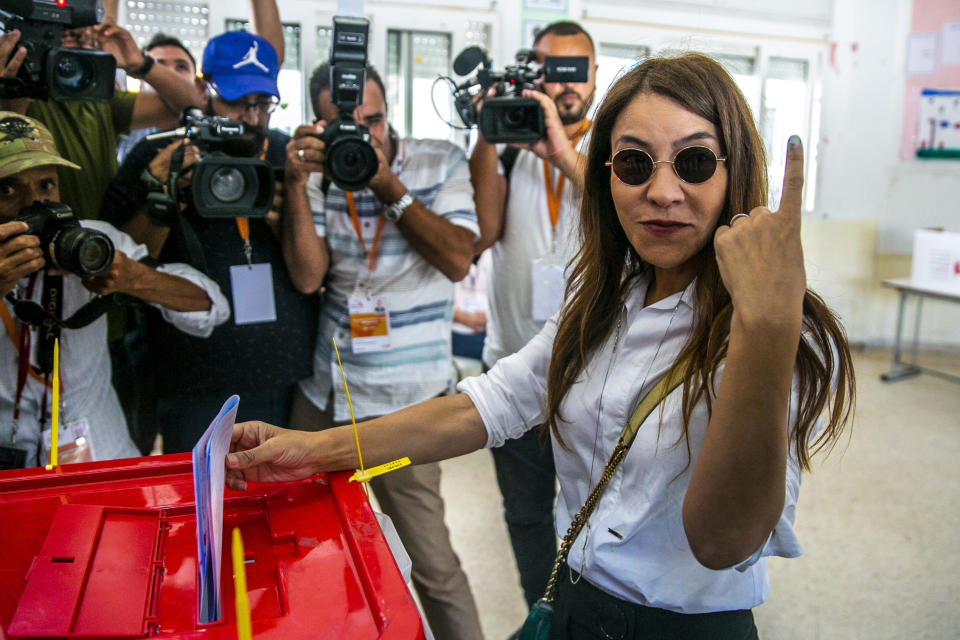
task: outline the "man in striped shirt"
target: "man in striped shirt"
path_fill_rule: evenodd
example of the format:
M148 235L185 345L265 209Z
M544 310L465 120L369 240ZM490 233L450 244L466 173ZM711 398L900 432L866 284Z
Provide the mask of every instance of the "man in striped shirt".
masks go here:
M318 124L300 128L287 148L285 209L280 228L286 255L300 257L287 265L296 286L306 293L325 286L312 378L302 381L292 409L291 426L311 430L350 422L350 415L333 341L337 344L356 419L376 417L445 393L451 383L451 334L454 282L466 276L473 256L473 244L479 235L467 160L461 149L445 141L400 139L387 123L385 91L378 74L368 66L363 103L352 113L357 122L368 127L379 165L367 189L347 193L322 176L325 145L316 135L339 115L330 98L328 64L316 68L311 79L311 95ZM391 517L413 562L413 580L429 623L437 638L465 640L482 637L476 608L466 577L450 544L439 493L440 468L436 463L408 467L376 478L370 483L384 511Z

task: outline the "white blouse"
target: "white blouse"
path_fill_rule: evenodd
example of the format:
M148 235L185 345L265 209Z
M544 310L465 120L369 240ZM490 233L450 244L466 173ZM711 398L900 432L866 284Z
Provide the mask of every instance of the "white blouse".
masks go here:
M682 436L682 385L649 415L572 548L567 562L591 583L614 596L643 605L685 613L699 613L752 608L766 600L769 590L765 556L795 557L803 553L792 526L800 482L799 466L794 451L788 458L784 508L778 524L764 545L743 564L720 571L704 568L692 554L682 524L682 505L694 464L704 438L708 422L705 403L702 399L693 411L689 427L691 458ZM641 399L670 368L686 339L693 323L693 287L643 308L648 279L640 279L630 292L625 307L619 344L614 352L615 335L611 335L588 364L561 404L561 431L569 450L564 449L551 437L560 490L556 508L556 529L561 538L598 480L623 427ZM472 399L488 431L487 447L495 447L541 424L545 416L547 374L556 327L556 316L520 352L499 361L487 374L462 381L458 388ZM796 421L797 394L794 385L788 428Z

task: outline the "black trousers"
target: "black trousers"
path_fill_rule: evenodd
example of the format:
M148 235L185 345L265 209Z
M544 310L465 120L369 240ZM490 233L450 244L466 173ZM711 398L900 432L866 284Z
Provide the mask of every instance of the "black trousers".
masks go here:
M585 579L580 579L576 585L571 584L567 566L562 566L551 627L550 640L759 640L751 609L701 614L684 614L640 605L622 600L606 593L591 584Z

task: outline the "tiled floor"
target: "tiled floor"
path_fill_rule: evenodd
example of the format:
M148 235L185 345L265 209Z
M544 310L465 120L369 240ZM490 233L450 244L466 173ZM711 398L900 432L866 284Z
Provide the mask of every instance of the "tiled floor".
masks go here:
M875 351L855 355L858 384L858 408L851 438L825 459L814 460L814 472L805 477L799 503L797 529L806 553L796 560L773 559L770 563L771 597L755 611L761 638L768 640L858 640L960 638L960 435L960 385L930 376L920 376L892 384L881 383L878 375L889 368L889 352ZM482 450L444 463L444 492L454 543L471 581L488 640L501 640L514 631L526 615L501 510L490 453ZM960 373L960 357L922 356L924 361Z

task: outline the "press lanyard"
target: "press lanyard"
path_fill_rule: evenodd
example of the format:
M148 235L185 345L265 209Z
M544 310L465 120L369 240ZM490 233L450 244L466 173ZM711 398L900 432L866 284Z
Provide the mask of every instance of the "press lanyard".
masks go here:
M353 195L351 192L345 192L348 210L350 214L354 229L368 262L369 273L373 273L376 265L376 255L379 241L386 219L382 211L379 217L378 224L371 249L367 249L366 244L364 240L355 206Z
M31 333L29 324L24 324L22 332L18 332L13 318L4 304L0 304L0 313L8 335L18 352L18 369L11 436L11 443L16 445L16 437L22 397L28 374L45 386L42 401L41 428L45 421L46 413L46 401L47 389L51 388L50 375L42 377L32 370L29 362L31 349ZM37 274L32 274L27 289L27 297L31 299Z
M239 233L241 239L243 243L243 253L249 267L252 267L252 245L250 240L249 219L246 217L236 217L235 220ZM262 153L257 157L261 160L265 159L268 143L265 139Z
M243 252L248 265L248 266L252 267L252 246L250 240L249 219L245 217L236 217L235 219L239 234L243 242Z
M548 210L551 226L551 253L556 253L556 229L558 222L561 198L566 175L560 172L555 187L552 180L551 165L549 161L544 158L543 162L545 186ZM587 130L590 124L589 120L585 120L579 131L575 134L571 140L571 146L575 147L579 139Z

